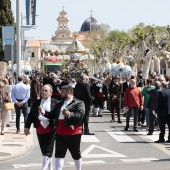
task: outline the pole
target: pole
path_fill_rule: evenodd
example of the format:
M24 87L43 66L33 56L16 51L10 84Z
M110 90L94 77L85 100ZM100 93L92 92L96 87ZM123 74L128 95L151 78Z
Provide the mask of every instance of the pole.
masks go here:
M17 37L16 50L17 66L17 75L18 77L21 73L20 65L21 55L21 19L20 4L20 0L16 0L16 25Z
M15 46L11 45L11 68L12 76L11 74L12 78L13 85L14 83L14 70L13 72L14 68L13 70L14 58L14 48L13 47Z

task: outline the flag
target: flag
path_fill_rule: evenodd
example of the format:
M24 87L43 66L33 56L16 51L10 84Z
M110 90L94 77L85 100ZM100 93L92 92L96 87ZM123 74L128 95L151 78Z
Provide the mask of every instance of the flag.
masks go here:
M3 26L2 29L2 34L3 46L6 45L14 45L14 26Z
M26 8L26 25L35 25L36 10L36 1L38 0L25 0Z

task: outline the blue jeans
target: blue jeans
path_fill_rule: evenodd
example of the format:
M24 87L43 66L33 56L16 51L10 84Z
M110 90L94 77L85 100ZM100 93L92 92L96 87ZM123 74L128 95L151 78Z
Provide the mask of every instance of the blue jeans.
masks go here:
M129 125L130 117L132 113L133 110L134 116L134 124L133 129L137 129L137 125L138 119L139 108L137 107L132 107L130 108L129 108L128 112L126 114L126 127L129 128Z
M16 104L14 105L16 113L16 127L18 131L20 128L20 121L21 109L24 117L24 125L25 125L28 115L28 103L27 102L23 104L24 105L20 107Z

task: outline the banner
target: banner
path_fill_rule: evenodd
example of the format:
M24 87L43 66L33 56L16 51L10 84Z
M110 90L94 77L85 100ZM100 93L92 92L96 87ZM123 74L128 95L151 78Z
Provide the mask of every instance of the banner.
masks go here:
M35 25L36 11L36 1L38 0L25 0L26 8L26 25Z
M30 0L25 0L26 8L26 25L30 25Z
M14 26L3 26L2 29L2 34L3 46L6 45L14 45Z

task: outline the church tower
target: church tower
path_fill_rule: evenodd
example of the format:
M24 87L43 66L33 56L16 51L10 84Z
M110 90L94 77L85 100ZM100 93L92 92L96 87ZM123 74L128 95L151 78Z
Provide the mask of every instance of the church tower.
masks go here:
M57 19L58 23L58 27L56 31L55 32L55 36L54 36L51 38L53 42L58 42L63 43L67 42L71 42L75 39L72 36L72 34L69 28L69 19L67 14L64 10L64 7L62 12L61 10L60 14L59 12L59 17Z

